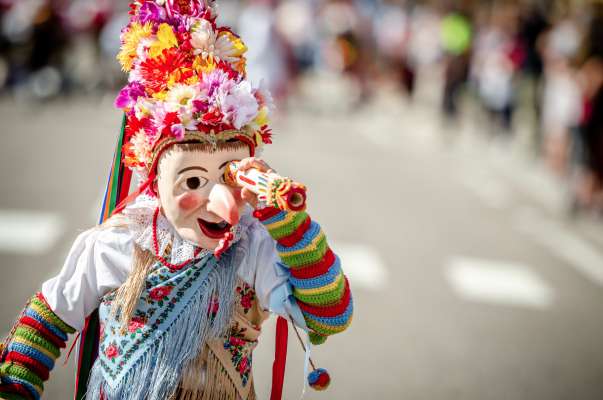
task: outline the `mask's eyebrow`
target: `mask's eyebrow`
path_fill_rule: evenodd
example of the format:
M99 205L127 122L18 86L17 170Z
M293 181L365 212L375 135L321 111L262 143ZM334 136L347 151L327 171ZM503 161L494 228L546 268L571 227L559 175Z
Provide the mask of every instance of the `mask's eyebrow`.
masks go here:
M207 172L208 172L207 169L204 168L199 166L190 166L192 167L188 167L184 168L177 173L177 174L181 174L187 171L192 170L201 170Z
M223 163L219 166L219 169L222 169L223 168L228 164L233 161L235 160L230 160L228 161L227 161Z

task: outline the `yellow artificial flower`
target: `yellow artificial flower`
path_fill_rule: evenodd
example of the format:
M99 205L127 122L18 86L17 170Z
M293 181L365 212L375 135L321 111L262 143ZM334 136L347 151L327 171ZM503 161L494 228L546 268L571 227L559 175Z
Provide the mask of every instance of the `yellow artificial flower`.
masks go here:
M247 47L239 37L235 36L232 32L228 31L221 31L218 35L217 43L219 48L222 37L229 42L229 46L223 46L223 49L228 57L240 57L247 51Z
M205 58L201 56L196 56L193 62L193 68L198 75L203 75L208 74L213 71L216 67L213 57Z
M165 101L167 97L168 93L169 92L165 90L163 91L157 92L152 94L152 96L153 98L161 101Z
M133 22L124 34L122 39L123 41L120 51L117 56L117 58L122 66L123 71L127 72L131 70L135 57L136 59L138 44L144 39L150 37L152 30L152 26L150 22L148 22L142 25L138 22Z
M158 30L156 34L156 40L150 47L149 52L149 56L153 58L157 57L162 54L163 50L172 48L177 46L178 42L173 30L171 26L167 23L163 23L159 25Z
M254 140L257 148L263 145L263 141L262 137L260 133L260 131L255 131L254 136Z
M269 121L268 116L268 110L266 106L262 106L257 115L253 121L253 123L260 127L267 125Z

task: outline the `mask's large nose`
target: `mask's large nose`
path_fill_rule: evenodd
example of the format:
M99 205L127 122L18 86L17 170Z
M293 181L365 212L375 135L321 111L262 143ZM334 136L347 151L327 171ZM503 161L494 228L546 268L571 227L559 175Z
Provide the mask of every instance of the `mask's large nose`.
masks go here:
M238 205L234 195L231 189L225 185L221 184L215 184L209 195L209 201L207 207L208 211L212 212L225 220L231 225L235 225L238 223L239 219Z

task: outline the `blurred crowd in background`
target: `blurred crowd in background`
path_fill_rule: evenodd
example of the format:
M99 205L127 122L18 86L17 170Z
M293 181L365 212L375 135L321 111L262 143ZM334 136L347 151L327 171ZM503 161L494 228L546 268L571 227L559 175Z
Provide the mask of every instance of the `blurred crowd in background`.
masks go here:
M532 147L555 175L564 180L571 195L571 210L603 214L603 2L582 0L449 1L441 0L223 0L219 3L221 22L235 28L247 43L249 72L253 81L266 80L279 103L286 109L287 99L298 94L304 77L322 72L335 74L352 83L356 90L349 110L368 104L384 82L399 88L399 94L412 102L418 86L426 82L438 81L439 108L432 111L453 124L465 111L465 101L479 105L480 118L486 119L490 128L485 134L495 137L513 138L518 112L530 115ZM7 96L40 101L73 94L114 91L122 84L125 77L114 60L119 48L119 32L128 20L128 0L0 0L0 91Z

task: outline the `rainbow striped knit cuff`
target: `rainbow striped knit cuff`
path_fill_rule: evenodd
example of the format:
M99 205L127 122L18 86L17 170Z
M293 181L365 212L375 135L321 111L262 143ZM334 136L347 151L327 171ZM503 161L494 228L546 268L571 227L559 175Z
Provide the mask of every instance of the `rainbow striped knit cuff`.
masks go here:
M50 370L54 367L55 361L60 356L60 349L65 347L68 338L67 334L76 331L65 323L51 310L40 292L31 299L19 318L0 354L0 397L10 399L40 399L42 395L44 382L48 379Z
M281 259L290 269L290 282L293 287L293 295L297 300L308 326L311 330L310 338L313 344L323 343L327 336L343 331L349 326L353 313L353 304L348 281L341 268L340 260L331 250L328 245L325 234L317 223L311 220L305 212L297 212L283 211L270 207L255 211L254 215L261 221L277 244L277 250Z

